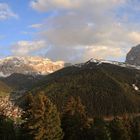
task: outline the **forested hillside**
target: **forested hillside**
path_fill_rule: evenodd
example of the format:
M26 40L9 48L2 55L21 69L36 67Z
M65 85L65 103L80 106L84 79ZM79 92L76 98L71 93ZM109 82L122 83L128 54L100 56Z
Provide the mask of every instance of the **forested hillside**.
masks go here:
M29 91L21 93L11 93L10 96L12 100L8 100L12 103L12 109L8 107L8 112L13 116L17 116L16 119L1 111L0 118L0 139L3 140L43 140L92 140L139 140L140 136L140 75L140 71L133 68L122 67L113 64L89 62L81 64L67 67L49 75L41 77L25 76L26 75L15 74L2 80L1 85L5 85L6 89L13 86L13 90L21 90L25 89ZM4 102L2 101L2 107Z
M44 91L57 106L60 111L62 111L67 98L71 96L76 97L80 97L82 101L87 108L88 114L92 116L102 116L119 115L127 113L139 113L140 109L140 72L136 69L121 67L116 65L104 63L99 65L99 64L92 62L88 63L81 65L77 65L64 68L56 72L45 77L46 79L39 83L38 87L34 88L31 92L35 93L39 91Z
M7 77L3 78L1 76L0 80L4 83L10 87L14 90L21 90L26 89L26 90L30 89L34 86L36 86L36 82L37 83L45 76L37 75L39 76L28 75L15 73Z

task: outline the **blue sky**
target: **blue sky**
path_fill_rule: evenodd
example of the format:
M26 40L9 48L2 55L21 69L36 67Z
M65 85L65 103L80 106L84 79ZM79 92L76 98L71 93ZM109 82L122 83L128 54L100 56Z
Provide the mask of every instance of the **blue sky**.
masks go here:
M0 0L0 3L4 3L8 4L10 9L19 17L15 18L10 18L6 20L1 20L0 23L0 37L1 35L0 44L1 48L3 49L2 52L5 55L11 55L11 48L10 50L11 45L15 43L20 40L31 40L34 38L33 33L34 33L37 31L29 27L31 25L35 23L41 22L44 18L48 16L48 13L41 13L34 10L29 6L29 1L27 0Z
M0 58L5 57L11 55L17 55L21 56L32 55L37 55L44 56L50 58L54 60L75 61L84 61L91 58L91 57L96 58L110 59L122 61L125 59L125 54L129 51L131 47L136 45L140 43L140 1L138 0L81 0L77 0L73 1L69 0L0 0Z

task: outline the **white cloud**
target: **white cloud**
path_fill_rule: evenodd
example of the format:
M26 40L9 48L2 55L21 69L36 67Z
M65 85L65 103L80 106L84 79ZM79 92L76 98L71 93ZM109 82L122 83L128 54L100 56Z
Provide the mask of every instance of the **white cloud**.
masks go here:
M20 41L13 45L12 48L12 53L15 55L24 56L32 54L32 53L41 49L45 47L46 47L46 42L42 40L38 41Z
M37 29L42 27L42 24L33 24L28 27L31 28Z
M80 5L81 4L80 0L71 1L72 0L34 0L32 1L31 2L31 6L32 8L37 10L40 11L46 11L56 8L67 8L76 7ZM81 0L82 1L84 0Z
M110 7L114 5L119 4L125 1L126 0L32 0L30 4L33 9L40 11L45 11L63 8L66 9L74 8L78 8L83 6L88 3L96 5L100 5L103 9L103 7L105 8Z
M119 59L123 58L125 53L128 51L131 46L140 42L140 28L135 26L135 22L133 25L128 24L127 19L124 19L124 17L118 17L117 8L119 8L128 5L132 5L132 1L122 0L31 0L30 4L32 8L38 11L42 12L55 11L57 10L57 15L47 18L45 22L39 25L40 30L37 37L41 39L46 40L47 44L50 48L48 51L47 56L48 57L56 59L62 59L66 61L85 60L91 57L102 58L112 58ZM38 28L38 25L34 25L33 27Z
M87 46L86 48L86 52L83 57L85 59L95 58L102 59L108 59L113 58L117 59L124 55L123 50L122 52L121 48L117 47L119 48L112 48L109 46Z
M4 3L0 3L0 20L5 20L11 18L18 18L18 15L13 12L10 8L8 4Z
M132 42L136 43L140 43L140 32L134 31L129 33L130 40L132 40Z

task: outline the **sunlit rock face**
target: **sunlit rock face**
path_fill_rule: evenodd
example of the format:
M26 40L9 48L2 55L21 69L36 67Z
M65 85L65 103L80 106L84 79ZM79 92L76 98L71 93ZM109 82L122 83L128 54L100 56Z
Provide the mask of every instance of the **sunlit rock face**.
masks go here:
M132 48L128 53L126 57L126 63L133 65L140 66L140 44L134 47L132 47Z
M38 74L42 75L46 75L53 72L58 70L64 67L64 65L65 65L63 61L60 61L54 62L49 59L40 57L6 57L8 58L0 59L0 76L2 77L6 77L14 73L29 74L34 74L38 75Z

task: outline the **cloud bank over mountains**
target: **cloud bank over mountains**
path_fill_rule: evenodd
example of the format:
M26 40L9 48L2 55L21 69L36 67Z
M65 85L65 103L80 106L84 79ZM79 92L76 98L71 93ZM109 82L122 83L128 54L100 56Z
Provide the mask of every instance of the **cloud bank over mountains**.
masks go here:
M15 55L23 56L30 55L30 51L31 52L37 51L45 47L46 45L45 41L41 40L43 41L39 40L41 41L20 41L13 45L12 49L12 53Z
M36 12L47 15L40 23L34 23L28 27L37 31L34 35L34 39L29 41L25 40L20 40L16 43L12 45L12 53L15 55L30 55L39 53L43 51L45 56L54 60L59 59L67 61L84 61L92 57L97 58L113 59L118 60L123 60L125 54L129 51L130 47L140 43L140 27L138 26L140 22L137 18L140 11L140 6L138 6L140 3L138 0L76 0L30 0L29 7Z

